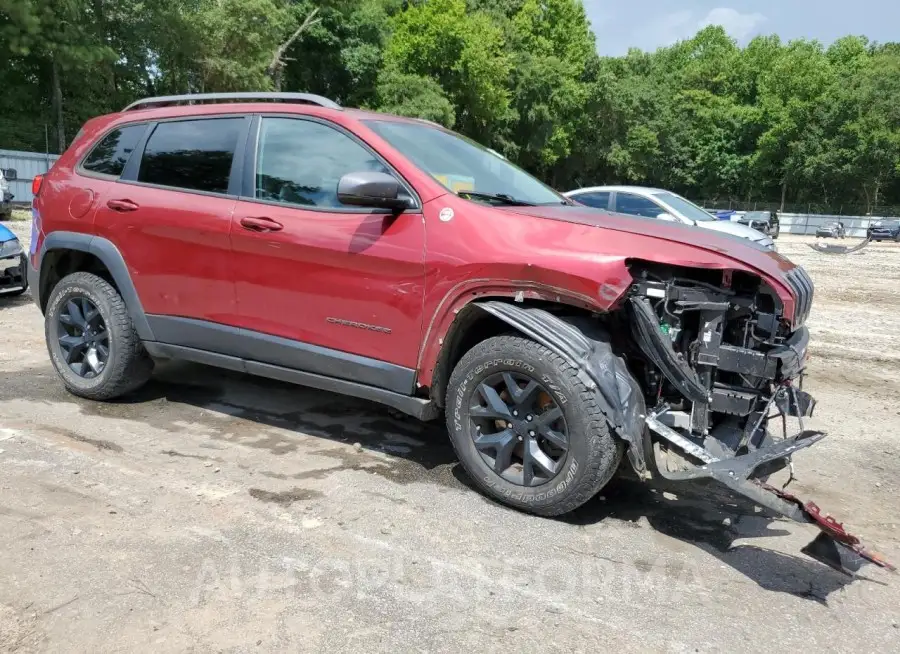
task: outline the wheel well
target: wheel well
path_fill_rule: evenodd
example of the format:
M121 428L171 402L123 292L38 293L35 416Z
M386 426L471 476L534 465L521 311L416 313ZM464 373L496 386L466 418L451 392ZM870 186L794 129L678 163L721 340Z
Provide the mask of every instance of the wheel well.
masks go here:
M455 367L467 352L480 343L490 338L505 334L518 334L517 330L509 324L478 307L475 303L471 303L462 308L445 336L434 372L430 392L431 399L440 407L444 407L447 384ZM525 302L522 306L538 307L556 314L563 314L569 316L593 316L591 312L568 305L549 302L536 302Z
M60 280L70 274L77 272L90 272L102 278L118 290L117 286L107 267L97 256L87 252L69 249L57 249L48 251L44 254L41 264L39 296L41 309L44 310L51 293Z

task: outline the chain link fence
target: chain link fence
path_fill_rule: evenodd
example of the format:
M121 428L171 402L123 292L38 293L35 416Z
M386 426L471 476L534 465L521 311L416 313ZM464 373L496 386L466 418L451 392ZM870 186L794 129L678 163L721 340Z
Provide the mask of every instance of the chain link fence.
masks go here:
M867 217L895 217L900 216L900 205L879 205L872 207L862 204L795 203L785 203L783 209L780 202L752 201L741 201L726 199L724 200L709 200L698 203L706 209L744 211L774 211L789 214L840 216Z

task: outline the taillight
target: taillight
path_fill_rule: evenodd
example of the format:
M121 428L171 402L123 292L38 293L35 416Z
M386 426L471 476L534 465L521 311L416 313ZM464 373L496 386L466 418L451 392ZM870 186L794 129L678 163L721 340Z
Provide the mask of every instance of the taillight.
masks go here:
M32 181L32 185L31 189L33 197L38 197L42 183L44 175L36 175Z

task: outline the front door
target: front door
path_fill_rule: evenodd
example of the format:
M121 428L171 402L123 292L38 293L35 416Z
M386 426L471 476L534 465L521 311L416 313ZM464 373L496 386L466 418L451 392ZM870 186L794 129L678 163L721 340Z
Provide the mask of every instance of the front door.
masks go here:
M410 393L422 329L425 232L421 208L400 212L344 206L337 199L338 180L347 173L365 171L394 172L370 149L344 129L317 119L264 116L259 121L251 195L237 202L232 225L233 264L237 302L237 319L243 328L259 333L247 343L253 359L348 379Z

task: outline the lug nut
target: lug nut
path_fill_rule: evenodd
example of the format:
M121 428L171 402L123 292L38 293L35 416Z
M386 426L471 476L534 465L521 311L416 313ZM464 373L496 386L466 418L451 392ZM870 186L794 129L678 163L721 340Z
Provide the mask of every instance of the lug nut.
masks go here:
M526 418L527 421L532 421L533 419L533 415L529 414Z
M523 441L523 439L521 435L520 434L517 438L519 442Z
M512 415L514 416L518 416L518 412L517 410L513 410Z
M529 431L529 435L532 437L534 437L536 435L534 431Z

